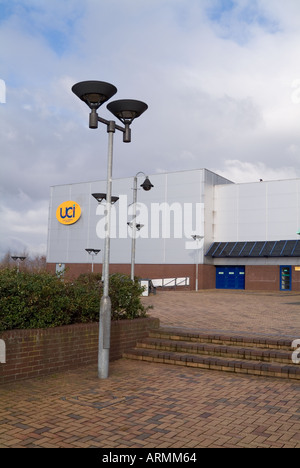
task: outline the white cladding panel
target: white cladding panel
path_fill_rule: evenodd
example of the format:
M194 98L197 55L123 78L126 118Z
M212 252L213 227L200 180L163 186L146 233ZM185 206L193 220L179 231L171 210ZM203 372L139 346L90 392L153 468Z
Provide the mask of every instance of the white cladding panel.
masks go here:
M146 192L139 187L145 179L143 175L138 176L137 211L136 222L144 225L141 231L137 232L136 249L136 263L155 264L195 264L195 250L196 242L191 239L192 234L206 235L206 246L213 241L213 185L219 183L231 183L225 179L209 171L201 169L193 171L153 175L149 177L154 187L151 191ZM101 263L104 246L105 205L99 205L91 193L107 193L105 181L51 187L51 194L49 219L47 263L89 263L92 259L84 249L89 248L101 249L101 253L93 259L95 263ZM132 220L133 178L113 180L112 195L119 197L119 201L112 208L110 263L131 263L131 229L126 223ZM81 207L82 213L80 219L73 225L62 225L56 218L56 210L59 205L68 200L76 201ZM203 263L203 249L200 250L199 261ZM204 215L209 220L205 226Z
M297 232L300 228L300 206L299 202L300 190L300 179L295 180L262 182L256 183L215 186L215 241L229 242L238 241L289 240L298 239Z

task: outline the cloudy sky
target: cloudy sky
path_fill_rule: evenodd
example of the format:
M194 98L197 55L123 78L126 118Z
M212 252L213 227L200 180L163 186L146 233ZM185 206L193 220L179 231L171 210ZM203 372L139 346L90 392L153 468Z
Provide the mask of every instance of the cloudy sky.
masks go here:
M106 178L107 141L106 127L101 125L97 131L88 129L88 107L70 91L74 83L86 80L109 81L119 89L114 99L130 98L145 101L150 109L132 124L132 144L123 144L121 133L115 133L114 178L129 177L140 171L150 174L205 167L238 182L300 177L300 0L160 0L0 0L0 152L1 156L0 209L0 258L10 249L15 255L25 249L32 254L46 253L49 194L50 186ZM103 105L99 114L109 119L111 115Z

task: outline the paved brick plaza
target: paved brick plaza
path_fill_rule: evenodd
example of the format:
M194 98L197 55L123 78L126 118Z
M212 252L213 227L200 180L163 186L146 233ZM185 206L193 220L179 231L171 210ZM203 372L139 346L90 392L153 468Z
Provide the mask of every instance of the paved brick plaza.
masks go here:
M292 336L300 339L300 292L269 292L208 290L196 292L161 292L143 299L145 304L152 304L154 308L152 314L161 319L161 325L183 327L217 331L245 332L251 334L259 333L278 336Z
M110 364L110 379L98 380L96 366L85 367L72 372L0 386L0 448L11 447L35 447L168 448L241 447L300 448L300 383L278 379L246 376L134 361L120 360ZM300 293L264 293L219 291L191 292L176 292L168 291L142 299L145 303L154 305L151 315L159 317L162 325L210 330L234 331L300 338Z

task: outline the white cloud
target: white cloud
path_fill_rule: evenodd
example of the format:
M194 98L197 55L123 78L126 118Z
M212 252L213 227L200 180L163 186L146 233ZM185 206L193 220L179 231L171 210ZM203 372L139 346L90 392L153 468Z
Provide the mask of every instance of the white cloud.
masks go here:
M261 180L266 181L274 180L291 179L297 178L297 173L293 167L283 167L276 169L269 167L265 164L261 162L253 163L248 162L244 162L237 160L227 160L225 163L225 168L216 172L220 175L234 182L239 183L256 182Z
M3 0L0 4L0 42L7 45L0 51L1 77L6 83L6 104L0 106L1 171L0 185L2 204L10 211L2 212L1 219L10 221L0 247L5 250L11 239L20 239L19 217L25 212L22 227L26 244L32 246L47 242L31 212L39 213L36 202L47 204L51 185L106 178L107 136L105 126L94 132L88 128L88 109L70 90L76 81L92 79L108 81L116 85L119 91L115 98L134 98L144 100L150 106L146 113L132 125L132 144L124 145L120 134L115 134L114 177L128 177L140 170L149 173L206 167L237 181L292 177L300 177L300 67L297 56L300 45L300 3L293 0L239 0L232 2L217 0L126 0L94 0L62 2L58 0ZM100 113L107 118L112 118L104 105ZM41 226L47 227L47 219L41 217Z
M6 102L6 85L4 80L0 79L0 103L5 104Z
M48 202L36 203L33 202L29 203L25 194L20 194L19 199L20 201L19 206L32 206L29 210L19 208L13 209L1 203L0 210L1 221L0 234L1 241L0 250L0 255L3 256L9 250L13 253L17 254L26 250L33 254L45 254L46 249L47 235L48 207Z

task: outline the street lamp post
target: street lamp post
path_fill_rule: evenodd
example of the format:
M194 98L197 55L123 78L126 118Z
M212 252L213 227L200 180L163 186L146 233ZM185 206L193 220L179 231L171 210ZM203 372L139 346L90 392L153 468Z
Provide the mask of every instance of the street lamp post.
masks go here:
M199 241L203 239L203 236L197 235L193 235L191 236L196 242L197 255L196 262L196 275L195 290L198 291L198 279L199 261Z
M103 258L102 278L103 284L105 284L109 282L109 272L107 267L106 269L106 265L107 259ZM107 194L105 193L93 193L92 195L96 200L100 205L104 200L107 202ZM119 197L110 195L110 204L106 206L106 216L108 207L109 205L109 211L112 205L116 203L119 199ZM109 263L110 243L110 239L108 239L108 241L105 240L105 250L107 247L107 243L108 245L108 261ZM106 219L106 234L108 231L107 216ZM104 282L104 273L105 275L106 280ZM109 230L110 228L110 220L109 222ZM109 220L110 218L110 212L109 214Z
M146 176L143 172L139 172L134 176L133 199L133 221L130 223L128 223L132 229L132 236L131 259L131 280L134 281L135 258L136 246L136 231L141 229L143 226L139 224L136 224L136 214L137 194L137 190L138 176L141 174L145 176L145 181L140 185L145 191L149 191L153 187L154 187L150 181L148 176Z
M92 274L94 271L94 259L95 255L96 255L102 250L98 249L92 249L89 248L85 249L88 254L92 256Z
M11 256L12 260L16 261L17 263L17 273L19 273L19 271L20 261L24 261L27 257L23 256Z
M91 111L89 118L89 127L93 129L98 128L98 121L107 126L108 138L107 179L106 206L106 227L103 262L103 293L100 304L99 331L98 364L98 377L104 379L108 377L109 367L110 334L111 316L111 301L109 295L109 274L110 240L111 209L112 201L112 177L113 155L113 137L116 130L123 132L123 142L128 143L131 141L131 131L130 126L134 119L138 117L147 110L148 106L143 102L135 100L120 100L112 102L107 105L107 109L124 124L124 127L117 125L115 121L109 121L98 116L97 109L112 97L117 92L117 88L111 84L99 81L85 81L75 84L72 88L73 93L87 104Z

